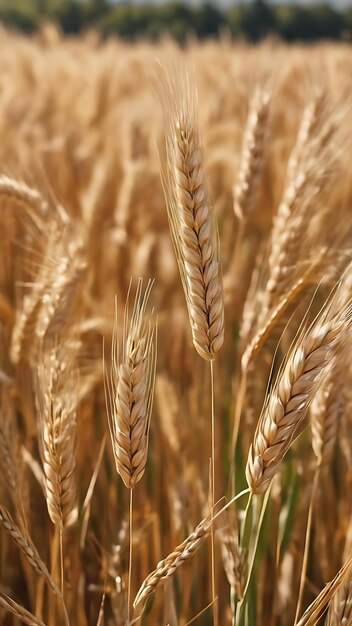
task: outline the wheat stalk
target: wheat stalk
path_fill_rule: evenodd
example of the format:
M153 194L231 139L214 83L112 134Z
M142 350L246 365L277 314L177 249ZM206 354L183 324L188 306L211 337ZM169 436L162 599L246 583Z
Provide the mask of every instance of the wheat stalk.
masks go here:
M211 412L211 471L210 502L213 509L215 498L215 430L214 375L213 362L223 343L224 337L224 299L219 238L209 190L204 170L202 149L197 117L195 93L190 84L190 79L187 74L166 85L164 100L164 110L166 125L167 170L164 185L169 224L186 300L194 347L202 358L210 362ZM211 561L214 626L218 623L215 593L215 557L214 536L212 532Z
M148 314L146 310L153 282L149 280L143 294L143 280L139 279L131 316L129 314L129 293L126 301L122 347L122 358L119 362L119 345L117 311L116 312L112 346L112 359L110 376L104 376L106 392L107 409L110 432L116 468L126 486L130 490L129 527L130 547L129 556L128 597L128 624L130 620L133 532L133 489L144 474L147 458L150 422L154 395L156 363L156 318L153 311Z

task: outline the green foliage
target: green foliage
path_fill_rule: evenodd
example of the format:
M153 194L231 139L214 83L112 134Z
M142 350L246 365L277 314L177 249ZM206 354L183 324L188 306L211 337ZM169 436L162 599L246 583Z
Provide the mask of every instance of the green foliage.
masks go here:
M264 0L255 0L250 4L246 4L240 5L229 11L228 16L233 34L242 34L252 41L256 41L264 37L269 35L277 30L277 22L274 10L270 5L265 3Z
M185 2L167 2L161 5L120 2L116 4L108 0L0 0L0 19L5 24L29 32L35 30L41 19L46 18L57 22L64 32L77 32L93 26L99 29L104 36L114 34L127 39L148 38L156 40L168 33L182 44L190 35L200 38L217 37L224 31L230 32L234 37L240 36L252 41L258 41L264 37L276 34L288 41L307 41L326 38L332 39L349 38L352 31L352 9L347 9L344 13L324 4L311 6L283 5L274 7L264 0L253 0L249 3L237 4L224 13L214 4L209 3L196 8L190 6Z
M293 6L279 7L277 11L280 35L285 39L289 41L297 40L308 41L312 39L312 34L314 34L314 39L319 39L326 38L337 39L341 36L344 26L344 17L331 7L320 5L309 7L303 7Z

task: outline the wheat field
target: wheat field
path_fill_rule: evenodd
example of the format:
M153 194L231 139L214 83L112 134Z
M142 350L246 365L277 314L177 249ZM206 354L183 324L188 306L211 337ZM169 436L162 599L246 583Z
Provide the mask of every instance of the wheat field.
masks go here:
M64 37L48 23L31 39L1 29L0 86L0 337L0 623L57 626L147 625L299 626L352 624L352 368L352 272L351 49L347 43L287 47L273 40L254 46L226 41L189 44L182 50L172 42L127 44L113 39L102 41L93 31L76 38Z

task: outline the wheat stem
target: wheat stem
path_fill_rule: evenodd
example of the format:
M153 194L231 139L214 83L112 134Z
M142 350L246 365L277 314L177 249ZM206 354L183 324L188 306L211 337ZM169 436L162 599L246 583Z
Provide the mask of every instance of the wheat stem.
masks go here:
M64 595L64 566L63 545L63 530L61 526L59 529L59 543L60 563L60 583L61 593L63 597Z
M300 582L297 605L294 624L296 625L298 621L302 605L304 591L308 560L311 533L312 521L315 503L316 499L317 489L319 481L320 470L320 466L317 465L315 473L314 478L308 513L306 533L303 557L302 565L301 569Z
M215 500L215 409L214 386L214 365L213 360L210 360L210 376L211 398L211 520L213 517L213 512ZM212 524L211 529L211 568L213 615L214 626L218 626L218 608L216 600L216 585L215 562L215 546L214 529Z
M128 601L127 605L128 615L128 624L130 623L131 615L131 593L132 571L133 544L133 489L129 489L129 500L129 556L128 579Z

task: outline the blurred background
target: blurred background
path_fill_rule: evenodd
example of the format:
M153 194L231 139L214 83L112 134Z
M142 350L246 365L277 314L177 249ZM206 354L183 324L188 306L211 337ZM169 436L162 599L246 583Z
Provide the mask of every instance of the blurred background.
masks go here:
M349 0L338 0L322 3L318 0L304 0L294 3L283 0L218 0L212 3L193 0L186 2L167 2L160 0L139 0L120 2L116 0L0 0L0 21L7 26L27 32L33 32L46 20L54 21L64 33L76 33L96 28L104 37L115 35L128 40L145 39L156 41L168 35L182 44L194 36L201 39L227 37L257 42L266 37L279 38L289 42L294 41L312 41L324 39L347 40L352 39L352 6Z

